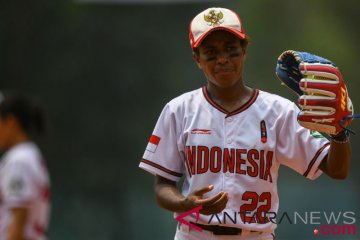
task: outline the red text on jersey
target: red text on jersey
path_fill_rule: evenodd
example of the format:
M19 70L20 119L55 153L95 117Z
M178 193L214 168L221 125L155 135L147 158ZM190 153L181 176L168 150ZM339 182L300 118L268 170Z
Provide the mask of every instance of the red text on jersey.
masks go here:
M245 175L252 177L257 177L266 181L272 182L271 169L273 158L273 152L269 151L253 149L247 150L248 149L222 148L216 146L209 148L206 146L187 146L186 149L187 161L187 165L190 175L203 174L209 171L215 173L217 173L221 171L225 173L227 172Z

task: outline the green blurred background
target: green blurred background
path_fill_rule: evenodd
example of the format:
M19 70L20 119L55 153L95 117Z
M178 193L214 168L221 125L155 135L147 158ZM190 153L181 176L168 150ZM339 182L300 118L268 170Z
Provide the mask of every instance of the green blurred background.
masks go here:
M342 71L356 110L360 109L359 78L360 1L313 0L297 1L288 0L268 1L264 0L210 1L206 3L134 4L94 4L74 2L69 0L0 1L0 89L18 89L38 99L45 108L49 119L49 130L47 136L39 141L47 160L52 179L53 205L49 236L51 240L110 240L115 239L138 240L173 239L176 223L171 213L161 209L156 205L153 194L153 176L139 169L138 164L162 108L169 100L184 92L192 90L205 84L204 77L193 61L188 39L189 22L197 13L208 7L217 6L232 8L240 14L246 33L251 36L245 71L245 80L250 85L295 100L295 96L276 79L274 72L277 56L285 50L292 49L312 52L335 61ZM326 239L360 239L360 161L360 121L355 120L351 126L359 134L352 137L353 159L349 178L344 181L335 181L324 175L316 181L310 181L289 169L281 168L279 181L280 211L293 215L295 211L302 215L319 212L321 224L290 224L285 221L278 226L277 235L279 240ZM357 231L357 236L314 236L313 230L325 223L323 213L341 214L345 211L355 212Z

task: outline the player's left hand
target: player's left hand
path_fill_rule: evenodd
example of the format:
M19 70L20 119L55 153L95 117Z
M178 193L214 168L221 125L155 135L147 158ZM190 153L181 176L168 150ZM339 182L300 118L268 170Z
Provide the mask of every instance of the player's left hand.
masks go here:
M279 79L299 95L298 103L302 111L298 114L298 120L299 124L306 128L332 135L335 135L343 131L345 127L352 121L353 109L352 103L348 95L347 89L341 73L334 63L324 58L308 53L289 50L284 52L279 56L276 69L276 73Z
M204 194L209 192L213 190L215 186L211 185L200 189L196 190L191 193L184 199L183 204L187 207L184 207L189 209L189 210L193 208L201 205L203 207L200 211L201 214L208 215L218 213L225 209L226 205L228 201L228 193L224 192L220 192L211 197L207 198L204 198Z

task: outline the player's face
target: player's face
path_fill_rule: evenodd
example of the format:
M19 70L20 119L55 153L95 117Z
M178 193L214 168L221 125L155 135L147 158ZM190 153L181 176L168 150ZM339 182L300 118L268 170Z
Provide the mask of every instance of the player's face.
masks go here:
M196 61L200 69L202 69L208 81L220 88L225 88L233 86L242 79L243 68L245 56L245 48L241 44L240 39L230 32L223 30L218 30L209 34L202 42L198 49L200 53L194 55Z

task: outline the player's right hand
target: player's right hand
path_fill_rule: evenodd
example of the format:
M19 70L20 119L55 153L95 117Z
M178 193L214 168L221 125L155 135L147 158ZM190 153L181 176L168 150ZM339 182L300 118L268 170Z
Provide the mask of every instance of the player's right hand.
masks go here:
M207 198L203 198L204 194L213 190L214 187L215 186L211 185L198 190L194 191L187 196L183 201L183 203L186 209L192 209L201 205L202 207L200 213L205 215L209 215L221 212L226 206L226 205L228 201L228 193L222 191L211 197Z

